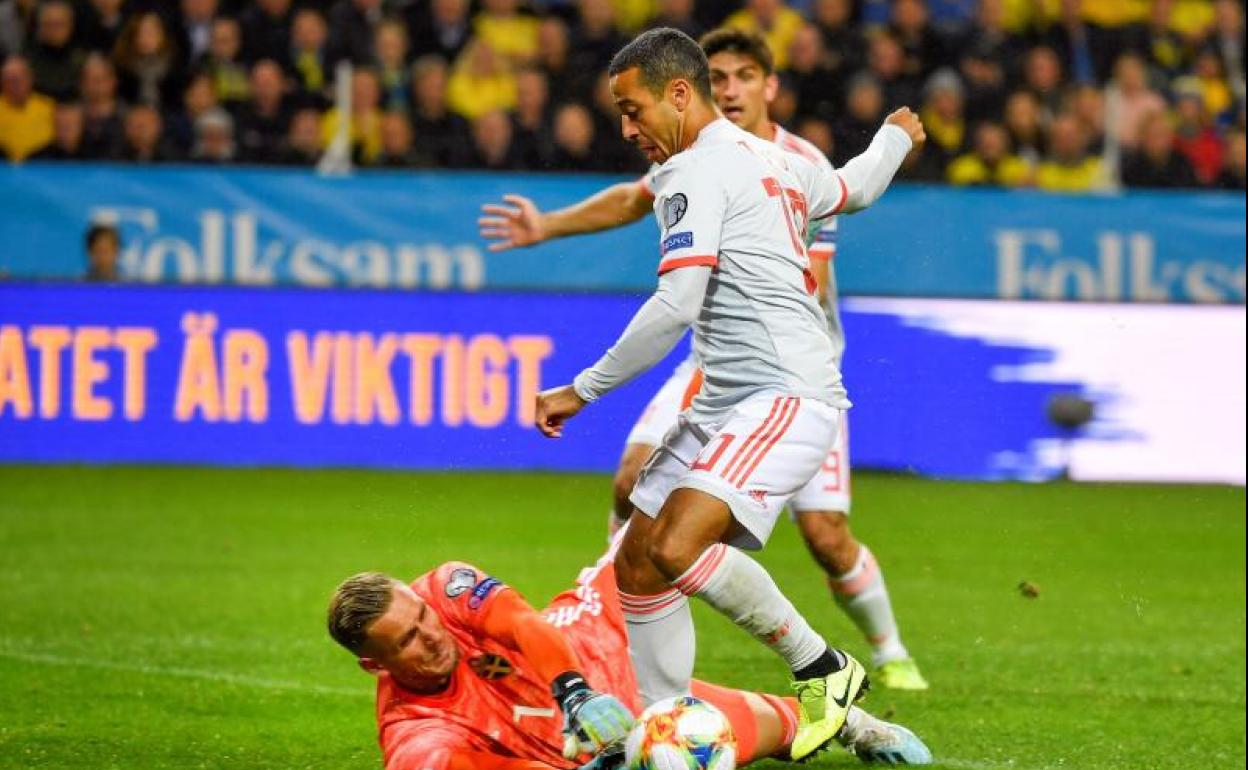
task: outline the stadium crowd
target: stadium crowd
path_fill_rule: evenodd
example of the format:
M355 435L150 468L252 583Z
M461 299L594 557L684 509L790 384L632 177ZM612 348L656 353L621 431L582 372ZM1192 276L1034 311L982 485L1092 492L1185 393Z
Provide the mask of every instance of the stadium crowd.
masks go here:
M665 24L697 36L723 23L761 32L773 49L782 84L772 116L822 148L838 165L863 150L886 113L902 104L919 109L930 138L923 153L910 161L904 178L962 185L994 185L1078 192L1119 186L1245 189L1244 8L1239 0L520 0L0 0L0 149L9 159L314 165L343 121L334 100L335 62L352 61L349 133L355 162L364 167L568 171L637 171L644 160L618 136L618 117L603 74L612 54L640 29Z

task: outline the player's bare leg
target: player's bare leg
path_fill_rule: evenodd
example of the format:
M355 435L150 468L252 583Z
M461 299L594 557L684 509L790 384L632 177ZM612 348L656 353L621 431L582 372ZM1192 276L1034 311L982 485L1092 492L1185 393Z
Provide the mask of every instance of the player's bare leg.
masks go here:
M643 466L654 451L655 447L648 444L629 443L625 446L613 480L613 506L608 521L608 538L613 539L618 531L632 517L633 505L629 499Z
M846 513L839 511L798 511L796 518L801 533L811 554L827 575L834 600L856 625L873 647L873 664L878 672L872 681L894 689L920 690L927 689L928 685L901 640L895 616L882 572L871 551L853 536Z

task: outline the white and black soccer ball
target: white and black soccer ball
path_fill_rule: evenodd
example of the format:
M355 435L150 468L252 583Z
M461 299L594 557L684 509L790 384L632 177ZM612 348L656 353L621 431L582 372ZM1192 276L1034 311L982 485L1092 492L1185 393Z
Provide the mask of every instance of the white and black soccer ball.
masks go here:
M735 770L737 743L730 724L724 713L708 703L689 695L661 700L646 709L629 735L625 745L625 757L627 770Z

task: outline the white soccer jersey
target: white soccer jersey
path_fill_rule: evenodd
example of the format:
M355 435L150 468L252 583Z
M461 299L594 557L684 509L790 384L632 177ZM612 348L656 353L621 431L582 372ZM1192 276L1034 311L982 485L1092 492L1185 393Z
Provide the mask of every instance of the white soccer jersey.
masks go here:
M774 391L821 400L843 409L849 406L839 373L836 348L816 298L805 241L808 225L836 214L847 198L846 186L831 169L749 134L723 118L706 126L688 149L672 157L654 173L655 211L661 231L660 274L691 265L715 267L695 329L694 347L706 380L692 408L703 416L722 413L756 392Z

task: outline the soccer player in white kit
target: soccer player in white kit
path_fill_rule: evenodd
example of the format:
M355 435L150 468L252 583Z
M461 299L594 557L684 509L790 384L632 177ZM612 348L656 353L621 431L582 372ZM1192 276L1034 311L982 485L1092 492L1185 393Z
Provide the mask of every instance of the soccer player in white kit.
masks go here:
M695 352L704 375L703 387L645 467L631 497L636 507L616 559L617 577L628 618L630 645L643 699L649 702L688 691L695 655L694 630L687 597L697 595L783 657L793 673L802 716L791 754L800 761L827 746L842 726L850 706L867 688L866 669L849 655L830 648L788 601L765 570L739 548L762 548L786 502L817 472L837 435L843 410L849 407L803 238L808 222L865 208L880 196L924 130L907 108L892 114L863 154L835 173L739 129L719 114L714 105L707 61L698 44L679 31L663 28L643 33L614 57L609 72L613 97L622 112L622 134L661 167L654 178L655 210L662 231L659 287L608 352L569 385L540 393L536 405L536 424L547 437L561 437L566 422L588 404L659 362L692 324Z
M826 572L832 596L872 645L872 684L899 689L927 689L927 683L903 643L880 565L869 548L854 538L847 521L851 503L848 425L844 419L836 441L818 472L788 503L811 554ZM755 135L831 169L826 157L814 146L772 122L766 114L778 88L771 51L759 34L723 27L702 37L700 44L709 61L713 95L725 117ZM494 239L491 250L530 245L554 238L635 222L650 212L654 200L652 177L657 167L636 183L620 183L586 200L557 211L541 213L529 199L511 194L507 206L486 204L481 222L483 236ZM632 512L631 493L642 467L701 386L701 376L692 355L681 362L649 402L628 435L614 480L614 508L609 519L613 532ZM840 363L844 345L832 262L836 255L836 217L830 217L807 232L808 252Z

